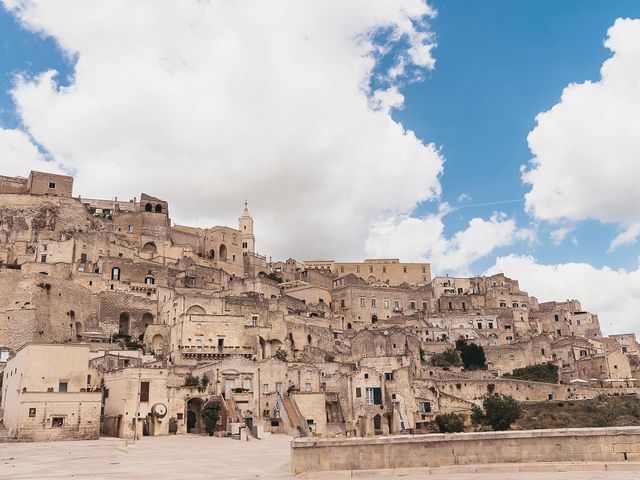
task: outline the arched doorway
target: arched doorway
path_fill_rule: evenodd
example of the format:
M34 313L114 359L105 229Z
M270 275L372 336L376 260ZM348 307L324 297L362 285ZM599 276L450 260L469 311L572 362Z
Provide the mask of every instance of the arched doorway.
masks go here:
M155 207L155 212L158 213L162 213L163 209L162 210L162 205L158 204Z
M225 244L221 244L219 250L219 259L222 261L226 261L227 259L227 248Z
M382 433L382 418L380 414L376 414L373 419L374 432L377 436L378 435Z
M204 401L200 398L195 397L188 400L187 405L187 433L203 433L202 417L201 413L204 405Z
M120 334L129 335L130 333L130 317L128 313L123 311L120 315L119 320L119 327L118 331Z
M151 343L152 349L155 355L162 355L163 351L164 341L162 335L158 334L157 334L153 336Z
M150 325L154 323L154 315L149 312L147 312L143 314L142 318L143 324L145 328Z
M373 314L371 318L371 322L374 324L377 323L378 319L377 315Z
M215 249L211 249L208 254L208 258L212 260L215 260Z
M152 212L153 208L151 204L149 203L148 202L145 206L145 211L148 212Z

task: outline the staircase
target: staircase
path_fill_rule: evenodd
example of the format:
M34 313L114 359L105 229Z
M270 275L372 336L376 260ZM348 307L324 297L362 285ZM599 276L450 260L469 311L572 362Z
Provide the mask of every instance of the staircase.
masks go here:
M292 428L294 434L296 434L301 437L307 437L311 436L311 432L304 417L303 417L292 397L284 397L282 400L282 406Z

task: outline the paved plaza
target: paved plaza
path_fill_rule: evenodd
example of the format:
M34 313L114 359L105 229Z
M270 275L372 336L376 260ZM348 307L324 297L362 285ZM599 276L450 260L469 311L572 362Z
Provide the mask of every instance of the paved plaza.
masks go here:
M274 435L261 440L246 442L223 438L214 438L203 436L187 435L185 436L149 437L141 439L135 445L120 439L106 438L95 441L36 443L0 443L0 479L104 479L134 479L138 480L179 479L231 479L280 478L329 479L350 478L349 472L324 472L293 477L290 473L290 436ZM607 464L608 471L604 471L605 464L580 465L570 464L517 466L513 465L467 467L450 467L439 469L410 469L399 471L353 472L353 478L390 478L444 480L509 480L515 478L521 480L638 480L640 476L640 463ZM580 468L587 471L559 471Z

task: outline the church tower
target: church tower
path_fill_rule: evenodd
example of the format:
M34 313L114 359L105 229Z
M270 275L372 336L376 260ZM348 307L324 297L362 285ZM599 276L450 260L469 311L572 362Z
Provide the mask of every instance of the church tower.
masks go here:
M253 232L253 220L249 213L247 206L247 202L245 200L245 207L243 212L239 219L239 228L241 232L242 246L243 253L255 253L255 238Z

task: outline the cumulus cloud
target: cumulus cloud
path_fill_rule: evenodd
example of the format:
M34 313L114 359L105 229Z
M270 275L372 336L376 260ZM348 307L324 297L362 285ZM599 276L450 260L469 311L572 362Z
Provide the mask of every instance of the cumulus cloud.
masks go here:
M59 173L60 169L58 165L51 161L47 160L24 132L17 129L8 129L0 128L0 154L2 169L2 175L16 176L17 175L24 176L31 170L42 170Z
M135 2L84 0L1 0L26 28L54 38L74 65L71 79L61 79L55 70L18 79L12 94L25 129L64 169L76 175L76 192L85 196L131 198L142 191L169 200L173 220L200 225L235 224L245 198L255 219L258 250L277 256L332 256L339 252L350 258L360 258L374 222L407 217L420 202L439 199L443 160L439 150L393 120L388 111L402 106L401 82L415 80L423 70L434 68L433 39L427 23L434 12L423 0L273 1L140 0ZM370 86L376 74L387 79L378 90ZM396 60L386 72L382 70L390 51Z
M496 258L496 263L485 274L503 272L508 276L519 280L521 288L542 301L573 299L580 299L583 309L599 314L601 326L604 334L634 332L640 335L640 322L638 315L640 308L640 267L630 271L623 269L615 270L606 266L598 268L586 263L542 264L529 256L508 255Z
M444 232L443 217L451 210L444 204L439 213L418 218L407 216L384 220L375 225L367 241L366 249L369 256L378 257L400 257L412 261L431 261L434 275L441 275L447 272L463 275L470 274L469 267L473 262L489 254L499 247L510 245L515 241L529 239L530 231L518 231L514 220L501 213L493 214L489 220L474 218L470 220L467 228L447 237Z
M609 30L605 46L614 53L602 66L599 81L571 84L564 89L560 102L547 111L536 116L537 125L527 138L533 155L529 167L523 170L523 181L531 185L531 189L526 195L526 209L537 218L553 222L565 220L577 221L592 219L605 223L616 223L622 225L637 224L640 220L640 189L636 186L640 174L640 126L638 122L640 115L640 20L618 19ZM635 227L613 241L612 248L631 243L639 235Z

